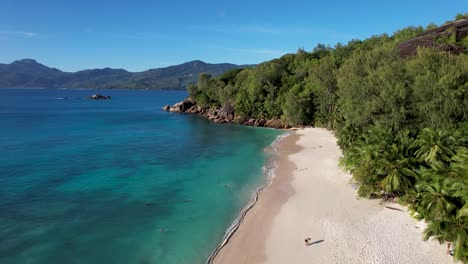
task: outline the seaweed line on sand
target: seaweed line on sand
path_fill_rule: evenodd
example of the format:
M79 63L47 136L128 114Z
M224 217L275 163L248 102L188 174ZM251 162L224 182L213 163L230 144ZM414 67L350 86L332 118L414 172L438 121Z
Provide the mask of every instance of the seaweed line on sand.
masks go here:
M257 202L260 194L271 182L276 171L277 167L277 163L278 162L274 161L274 166L271 168L267 168L265 165L264 168L267 172L266 175L267 179L266 183L261 186L257 189L247 205L241 212L238 218L234 222L227 230L222 240L215 248L208 258L205 264L212 264L214 260L218 254L221 250L223 248L227 245L232 236L233 236L240 226L248 212L252 209ZM273 149L274 153L277 153L278 151L276 147L282 139L292 134L293 133L286 133L279 136L275 140L271 145Z

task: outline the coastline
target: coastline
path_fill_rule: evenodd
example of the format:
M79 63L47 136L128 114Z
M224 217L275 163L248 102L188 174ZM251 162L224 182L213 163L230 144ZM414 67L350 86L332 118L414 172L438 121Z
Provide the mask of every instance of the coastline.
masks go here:
M341 153L331 132L324 129L314 128L305 128L292 133L279 142L276 175L258 195L258 201L246 213L233 234L208 263L237 263L241 264L260 263L414 263L454 263L453 258L445 254L445 247L434 240L422 241L422 234L425 224L410 217L406 208L395 203L382 204L380 200L359 199L356 192L350 184L351 175L342 172L338 165ZM306 246L304 240L307 236L311 238L312 245Z
M279 118L267 119L260 118L260 119L251 118L247 118L234 115L234 107L219 107L215 108L203 107L197 104L192 98L188 97L181 101L176 103L172 106L168 104L162 107L162 110L172 112L179 113L192 114L200 116L209 120L215 123L220 123L225 124L225 123L258 127L265 127L279 129L287 129L292 127L285 123Z
M270 146L273 148L274 152L271 157L274 165L271 169L266 165L270 162L268 160L264 166L264 171L265 183L256 189L249 201L247 205L242 209L238 217L234 221L232 225L227 229L221 241L215 248L209 256L206 262L208 264L212 264L219 253L228 243L235 234L238 229L251 209L255 206L258 201L260 196L264 190L266 188L271 184L275 177L274 177L278 168L277 153L278 155L278 147L285 140L295 135L291 132L286 132L278 136L275 140Z

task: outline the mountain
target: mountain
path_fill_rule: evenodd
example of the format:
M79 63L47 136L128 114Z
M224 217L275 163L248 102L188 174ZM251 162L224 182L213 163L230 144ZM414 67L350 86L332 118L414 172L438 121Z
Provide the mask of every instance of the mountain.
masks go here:
M35 87L60 88L118 88L141 89L185 89L188 85L196 83L200 73L206 73L217 76L231 69L250 67L250 65L238 65L226 63L216 64L212 64L197 60L173 66L163 68L153 69L141 72L129 72L123 69L113 69L109 68L99 69L92 69L75 72L64 72L55 68L51 68L39 63L32 59L25 59L15 61L9 64L0 64L0 87L16 88Z

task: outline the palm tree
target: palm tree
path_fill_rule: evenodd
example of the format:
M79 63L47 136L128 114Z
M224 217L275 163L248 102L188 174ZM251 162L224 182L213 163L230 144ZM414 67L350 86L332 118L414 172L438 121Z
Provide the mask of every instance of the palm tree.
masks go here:
M460 199L461 208L458 210L457 217L468 217L468 148L460 148L457 152L455 156L452 157L452 162L450 165L448 172L448 176L446 180L446 184L447 188L453 192L452 196Z
M360 183L359 194L368 197L379 193L383 190L387 193L403 193L412 187L416 174L413 170L414 159L405 155L410 144L400 144L400 137L395 137L391 129L376 125L372 127L358 140L353 145L346 153L343 163L353 174L354 179Z
M429 169L424 169L416 185L417 200L414 206L418 211L423 213L430 222L424 234L426 240L433 236L441 242L448 241L453 242L455 250L454 254L455 260L468 261L468 165L468 151L465 147L460 147L452 158L449 167L437 163Z
M379 174L385 177L381 183L382 188L388 193L401 192L405 193L410 190L417 176L417 173L415 167L416 161L411 152L411 147L414 141L409 135L409 131L405 130L401 130L394 138L390 148L388 148L382 153L380 161L380 167L378 171Z
M455 249L454 256L456 260L461 260L465 259L466 260L468 256L468 223L467 218L462 219L460 218L456 218L452 223L451 221L450 235L452 239L449 241L453 241Z
M429 128L424 128L419 135L417 139L414 143L414 146L418 149L415 153L417 158L425 161L428 165L432 165L436 163L445 162L450 162L450 158L454 155L454 151L452 149L455 143L454 137L448 135L448 133L444 131L431 129Z
M338 144L344 152L345 151L352 146L352 144L357 140L360 133L359 129L355 126L345 121L341 121L344 123L340 123L336 133L338 140Z
M429 223L427 227L424 231L424 240L428 240L429 238L433 237L439 241L439 243L443 243L445 241L449 241L453 242L454 246L454 256L455 260L462 260L466 261L468 256L468 223L467 219L461 219L453 217L449 217L442 220L436 220Z
M417 195L415 203L416 210L426 216L426 219L431 220L443 220L447 218L453 210L457 208L453 201L452 194L445 184L444 177L444 170L441 168L432 168L430 169L423 169L415 187Z
M439 241L439 243L442 243L446 241L450 241L449 238L449 234L450 224L451 223L446 220L435 220L430 222L426 228L423 233L423 239L427 241L431 238L433 238Z
M383 190L388 193L405 192L412 187L414 181L417 176L416 172L412 170L414 161L414 159L404 155L405 149L403 145L392 144L390 149L387 150L379 156L379 159L377 163L377 174L385 176L381 183Z

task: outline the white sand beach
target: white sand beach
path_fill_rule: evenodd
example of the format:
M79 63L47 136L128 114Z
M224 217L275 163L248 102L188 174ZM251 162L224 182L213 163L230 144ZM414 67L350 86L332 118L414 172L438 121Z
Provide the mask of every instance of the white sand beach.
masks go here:
M279 145L280 155L277 174L273 181L260 195L258 202L249 212L235 234L221 250L214 260L215 264L290 263L413 263L435 264L453 263L453 257L446 255L445 245L441 245L436 241L422 241L423 224L410 217L405 208L395 203L381 204L379 200L370 200L359 198L350 183L351 176L341 171L338 165L341 152L332 133L324 129L306 128L297 131L292 135L285 138ZM304 240L308 236L314 245L306 246Z

